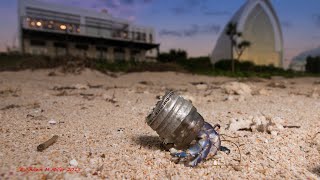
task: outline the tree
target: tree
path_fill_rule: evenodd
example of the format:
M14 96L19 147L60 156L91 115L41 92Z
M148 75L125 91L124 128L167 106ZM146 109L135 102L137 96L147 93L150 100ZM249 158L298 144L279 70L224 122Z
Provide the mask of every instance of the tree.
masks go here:
M305 69L306 67L306 72L313 73L320 73L320 58L319 56L315 57L308 56L306 59L306 64Z
M237 58L235 59L239 60L245 49L249 47L251 44L250 42L245 40L241 40L242 34L242 33L237 31L237 24L235 23L230 22L227 26L226 35L229 36L231 44L231 49L232 67L232 72L236 71L235 70L234 53L234 49L237 54Z
M179 49L178 50L174 49L170 49L170 50L171 51L167 52L160 53L159 57L159 61L162 62L174 62L186 60L188 57L187 52L183 50Z

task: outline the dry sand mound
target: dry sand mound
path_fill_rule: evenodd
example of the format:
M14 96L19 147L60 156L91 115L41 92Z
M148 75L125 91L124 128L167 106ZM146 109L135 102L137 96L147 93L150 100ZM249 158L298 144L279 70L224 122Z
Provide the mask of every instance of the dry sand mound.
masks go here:
M316 179L320 177L320 134L316 133L320 131L320 97L315 95L320 87L315 78L305 78L284 80L278 79L258 81L247 79L236 85L237 79L200 76L170 72L164 73L139 73L123 74L108 76L95 71L87 70L78 75L66 74L44 70L37 71L0 72L0 179L31 178L72 179L76 178L83 179L103 178L114 179L210 179L214 178L233 179L259 179L264 178L275 179ZM227 155L220 151L216 157L211 155L194 169L173 162L169 152L162 150L156 133L145 122L145 117L160 95L164 94L167 89L174 89L193 102L198 111L208 122L221 124L221 133L227 139L238 144L241 154L241 163L237 147L228 141L222 141L223 145L231 149L231 154ZM37 150L37 146L55 135L59 135L57 141L41 152ZM269 84L281 83L286 80L285 86L277 87ZM232 99L225 88L232 89ZM239 123L244 128L239 128ZM249 94L242 98L243 94Z

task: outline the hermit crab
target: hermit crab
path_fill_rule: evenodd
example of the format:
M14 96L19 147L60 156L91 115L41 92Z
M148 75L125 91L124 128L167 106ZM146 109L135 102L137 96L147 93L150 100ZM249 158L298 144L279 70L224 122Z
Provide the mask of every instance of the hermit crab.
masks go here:
M156 131L162 140L164 145L167 147L171 145L172 147L170 150L172 156L179 162L185 162L185 165L193 167L197 166L201 161L205 159L210 152L216 155L219 150L229 153L230 151L228 148L221 146L220 136L218 132L220 128L219 123L213 126L207 122L205 122L202 116L198 113L196 108L193 106L191 101L185 99L174 91L168 91L157 103L151 112L146 118L146 122L152 129Z

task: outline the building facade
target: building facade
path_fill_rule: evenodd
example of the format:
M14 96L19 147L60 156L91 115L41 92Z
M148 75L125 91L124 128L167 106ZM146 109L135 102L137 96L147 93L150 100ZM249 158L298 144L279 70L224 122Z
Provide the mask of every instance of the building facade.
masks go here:
M105 59L111 62L118 61L127 61L131 60L138 61L155 61L159 52L159 45L155 41L155 34L153 28L135 25L126 20L116 18L105 12L100 12L90 11L83 9L42 2L37 0L19 0L18 10L19 18L19 48L21 52L30 54L45 55L53 57L60 56L70 56L100 59Z
M281 27L277 16L269 0L247 0L247 2L235 13L230 22L237 24L237 31L242 33L242 39L250 42L251 46L245 50L240 60L248 60L253 62L257 65L268 65L272 64L276 67L283 67L283 40ZM212 63L216 62L223 59L231 59L237 57L231 57L231 51L236 51L233 49L231 49L231 42L229 38L226 34L227 25L219 37L215 47L212 53L211 59ZM234 55L237 53L233 53Z

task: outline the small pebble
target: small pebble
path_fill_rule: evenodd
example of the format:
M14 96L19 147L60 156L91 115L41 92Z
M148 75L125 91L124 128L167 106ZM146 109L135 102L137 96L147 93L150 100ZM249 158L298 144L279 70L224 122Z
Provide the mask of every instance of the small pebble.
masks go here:
M198 90L206 90L208 87L208 85L206 84L197 84L196 87Z
M232 166L235 171L240 171L244 168L242 166L238 165L234 165Z
M276 136L278 135L278 132L276 131L271 131L271 135Z
M76 89L80 89L85 90L90 88L86 85L82 84L75 84L74 86Z
M227 101L232 101L236 98L233 97L235 96L229 95L227 97L226 96L224 100Z
M245 101L245 97L241 95L238 99L239 102L241 102Z
M241 95L250 96L252 92L251 87L248 85L244 83L234 82L229 82L231 83L227 83L221 88L223 88L226 94L233 95L233 94L236 95Z
M52 119L52 121L51 119L48 123L52 125L55 125L57 122L56 121Z
M77 167L78 166L78 162L74 159L73 159L68 163L72 166Z
M174 148L170 148L169 150L171 154L174 154L178 152L178 150Z

